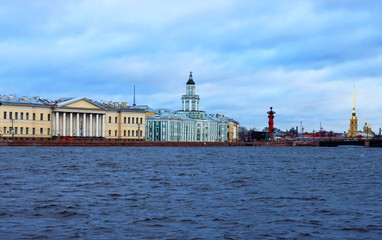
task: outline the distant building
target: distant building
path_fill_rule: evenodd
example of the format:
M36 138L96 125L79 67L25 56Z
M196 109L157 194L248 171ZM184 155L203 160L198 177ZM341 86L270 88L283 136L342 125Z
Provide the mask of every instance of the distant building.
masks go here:
M51 101L37 97L31 98L26 97L18 98L13 95L0 95L0 134L2 138L33 139L43 139L65 137L88 138L104 138L134 140L144 140L145 134L146 115L144 110L130 107L127 103L103 102L99 102L85 98L63 98Z
M182 96L182 110L174 112L168 111L159 111L153 116L147 116L146 123L146 141L171 141L194 142L216 142L237 141L238 137L238 122L220 115L212 115L200 110L199 106L200 98L195 92L195 83L191 72L188 80L186 84L186 94Z
M375 135L375 134L372 130L371 125L366 122L365 121L365 125L363 127L363 133L365 134L369 137L374 137Z

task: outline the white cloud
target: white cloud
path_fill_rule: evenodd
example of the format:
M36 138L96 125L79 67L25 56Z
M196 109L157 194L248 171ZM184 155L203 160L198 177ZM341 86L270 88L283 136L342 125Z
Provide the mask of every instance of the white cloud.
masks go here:
M381 46L382 32L380 28L382 5L376 1L366 5L363 1L231 1L157 1L119 0L49 1L37 0L28 2L22 1L6 1L0 8L0 76L3 94L38 95L45 97L84 96L98 100L128 101L132 104L132 88L136 85L140 103L165 108L180 109L180 96L184 92L189 70L193 72L203 109L212 113L221 113L238 119L244 126L262 128L267 124L266 113L271 105L276 111L276 126L284 129L296 126L303 120L306 130L317 129L320 122L330 130L347 131L351 109L352 86L357 84L359 121L368 121L378 128L382 123L380 99L382 73L380 69L382 52Z

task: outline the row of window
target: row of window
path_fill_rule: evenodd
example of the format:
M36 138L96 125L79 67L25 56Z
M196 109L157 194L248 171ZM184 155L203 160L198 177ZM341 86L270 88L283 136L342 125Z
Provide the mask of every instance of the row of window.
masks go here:
M124 130L124 137L128 136L128 137L132 136L131 137L137 136L135 137L141 137L142 135L142 130L138 130L134 131L135 130ZM109 136L112 136L112 130L109 130ZM118 132L119 131L115 130L115 136L118 136Z
M141 116L140 118L136 117L137 118L131 117L124 117L124 124L141 124L143 123L143 119ZM109 119L109 123L112 123L112 118L110 115ZM115 117L115 123L118 123L118 117Z
M29 127L13 127L15 128L9 127L10 128L4 127L3 129L3 133L6 134L11 134L18 135L16 134L23 135L28 135L30 134L35 135L36 133L36 128L31 128L31 134ZM42 135L44 135L44 128L40 128L39 134ZM47 128L46 130L46 134L49 135L50 135L50 128ZM24 131L25 128L25 133Z
M21 119L19 120L24 120L24 116L26 121L30 119L30 115L29 112L23 113L25 112L8 112L4 111L3 115L3 119L8 119L8 118L12 120L16 120ZM40 113L40 118L39 120L43 121L44 119L44 114L42 113ZM32 120L36 120L36 113L32 113ZM51 117L51 114L47 114L47 121L50 121Z

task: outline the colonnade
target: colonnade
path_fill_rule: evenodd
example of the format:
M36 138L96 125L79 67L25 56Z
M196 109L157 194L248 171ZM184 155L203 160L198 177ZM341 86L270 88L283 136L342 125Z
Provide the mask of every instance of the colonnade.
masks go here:
M62 112L56 111L54 114L53 128L55 132L53 133L57 136L69 136L92 137L105 137L105 114L101 113L95 113L73 112Z

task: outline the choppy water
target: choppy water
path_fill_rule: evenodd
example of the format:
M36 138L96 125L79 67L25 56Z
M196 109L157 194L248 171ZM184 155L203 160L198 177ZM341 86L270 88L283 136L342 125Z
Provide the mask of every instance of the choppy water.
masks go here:
M382 149L362 148L254 147L31 147L0 147L0 239L382 239Z

